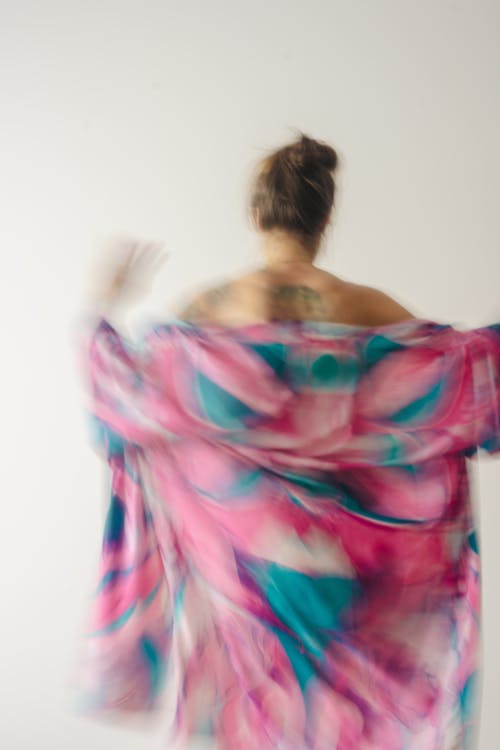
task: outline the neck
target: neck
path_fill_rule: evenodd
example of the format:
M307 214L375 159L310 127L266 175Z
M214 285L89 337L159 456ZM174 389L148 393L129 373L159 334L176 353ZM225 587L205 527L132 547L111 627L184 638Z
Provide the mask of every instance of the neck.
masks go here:
M283 230L271 230L262 234L261 247L261 252L266 268L283 267L313 265L317 250L317 243L313 241L308 242L297 236Z

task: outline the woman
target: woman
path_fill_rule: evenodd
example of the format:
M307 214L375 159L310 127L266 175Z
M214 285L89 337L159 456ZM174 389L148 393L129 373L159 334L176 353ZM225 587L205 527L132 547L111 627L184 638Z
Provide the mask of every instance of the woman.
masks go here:
M396 322L412 317L410 313L381 291L346 281L315 266L323 235L330 221L335 196L335 184L332 176L337 166L337 155L333 148L302 135L299 140L272 153L260 164L252 187L250 212L254 223L261 236L261 267L225 284L212 288L196 297L191 304L180 312L181 317L197 322L214 321L228 325L234 325L257 321L298 319L317 320L357 325L375 326Z
M111 469L111 500L104 532L100 579L78 680L89 711L157 711L167 695L173 709L171 738L181 744L195 731L213 732L223 750L432 750L466 750L474 740L479 668L480 559L465 460L481 448L492 453L500 449L500 331L498 325L467 332L416 317L382 292L343 280L314 266L334 201L335 151L305 136L262 161L251 189L251 213L262 239L263 266L196 296L175 320L150 326L139 347L128 341L103 317L93 323L82 349L89 382L90 405L101 448ZM111 304L157 262L156 249L131 252L113 271L98 304Z

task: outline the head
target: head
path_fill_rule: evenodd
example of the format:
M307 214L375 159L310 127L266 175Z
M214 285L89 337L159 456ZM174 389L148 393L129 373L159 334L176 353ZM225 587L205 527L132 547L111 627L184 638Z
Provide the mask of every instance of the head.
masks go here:
M298 139L290 144L272 152L259 162L251 185L250 196L250 214L256 228L261 232L287 234L309 251L314 258L330 219L335 197L335 185L333 177L337 164L337 155L334 149L327 144L310 138L301 132Z

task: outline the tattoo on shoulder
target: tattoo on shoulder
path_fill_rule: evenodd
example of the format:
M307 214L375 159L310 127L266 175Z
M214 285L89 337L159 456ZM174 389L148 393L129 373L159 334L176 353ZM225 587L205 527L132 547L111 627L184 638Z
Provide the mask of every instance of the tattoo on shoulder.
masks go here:
M227 283L209 290L201 294L193 300L185 307L181 310L180 318L191 322L201 322L210 318L217 310L222 303L226 301L230 293L231 284Z
M274 288L271 293L272 317L278 319L325 319L327 314L327 307L319 292L309 287L302 285L287 285Z
M179 316L180 319L185 320L189 322L198 322L202 316L202 312L200 304L198 300L193 300L180 311Z
M216 307L227 300L231 292L231 285L227 283L209 290L206 292L205 296L207 307L212 308Z

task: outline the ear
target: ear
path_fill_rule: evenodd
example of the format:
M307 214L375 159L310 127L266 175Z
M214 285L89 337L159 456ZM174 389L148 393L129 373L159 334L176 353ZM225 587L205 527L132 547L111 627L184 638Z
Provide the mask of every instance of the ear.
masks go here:
M251 221L256 230L260 230L260 217L259 210L260 209L256 208L251 211L250 217L251 215Z
M331 213L327 215L323 221L321 227L321 233L325 232L326 229L329 224L330 224L332 216Z

